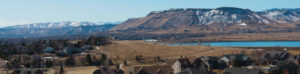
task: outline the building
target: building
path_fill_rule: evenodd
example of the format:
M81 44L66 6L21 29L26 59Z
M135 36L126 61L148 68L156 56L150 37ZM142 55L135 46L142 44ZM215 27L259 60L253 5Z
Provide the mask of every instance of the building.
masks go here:
M154 39L146 39L143 41L148 42L158 42L158 40Z
M225 72L224 74L262 74L264 73L260 70L258 69L254 69L240 68L227 68L226 67Z
M124 74L124 71L123 71L119 69L105 68L99 68L101 69L97 69L97 70L92 73L94 74Z
M56 51L51 47L47 47L41 51L43 51L43 53L54 53Z
M179 73L176 73L176 74L217 74L212 72L207 72L207 71L199 70L194 68L187 68L187 69L183 70L180 72ZM175 73L174 74L175 74Z
M178 74L179 73L183 70L188 69L186 68L191 68L192 67L192 63L190 63L189 59L185 58L181 58L183 59L178 59L173 65L172 67L174 74Z
M65 48L64 47L63 52L67 55L69 55L83 52L84 50L82 48L78 48L70 46Z
M172 74L173 72L172 73L172 68L168 65L156 65L152 66L134 66L132 70L134 71L131 71L131 73L136 74Z
M225 55L220 58L220 61L224 61L228 66L232 66L234 60L240 60L238 61L242 62L242 66L247 66L252 65L252 61L251 58L243 54L236 54L234 55Z

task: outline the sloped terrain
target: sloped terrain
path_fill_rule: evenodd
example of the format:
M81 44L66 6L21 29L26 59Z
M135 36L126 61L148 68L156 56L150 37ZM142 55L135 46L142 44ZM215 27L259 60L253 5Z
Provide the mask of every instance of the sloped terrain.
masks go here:
M158 11L152 12L145 17L139 18L130 19L110 29L110 31L120 32L143 33L163 34L176 33L232 33L236 33L269 32L277 32L289 30L293 30L297 29L297 22L299 22L299 14L298 16L299 11L290 11L292 12L287 11L281 14L287 14L283 15L277 14L273 16L267 16L275 12L266 11L260 12L255 12L248 9L244 9L231 7L220 7L222 8L211 9L191 8L177 9L173 9L162 11ZM280 18L279 20L283 19L287 22L280 22L275 18Z

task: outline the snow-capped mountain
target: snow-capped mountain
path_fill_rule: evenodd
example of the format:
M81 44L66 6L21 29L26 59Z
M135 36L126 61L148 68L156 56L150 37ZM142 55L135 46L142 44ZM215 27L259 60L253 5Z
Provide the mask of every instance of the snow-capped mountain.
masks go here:
M184 28L188 29L188 27L196 28L194 27L196 26L199 28L196 30L212 29L216 30L217 28L220 29L226 29L226 27L243 26L263 27L267 27L271 25L268 24L277 24L271 20L265 17L260 15L255 12L248 9L244 9L231 7L222 7L220 8L212 9L192 8L173 9L161 11L158 11L152 12L145 17L136 19L131 19L119 25L112 28L111 30L121 30L136 29L134 28L141 29L167 29L165 28L171 29L180 28ZM173 28L167 28L169 27L175 27ZM206 26L206 28L202 27ZM208 29L207 27L208 25L209 27Z
M98 22L100 23L87 22L72 22L69 21L65 22L56 22L42 23L25 24L13 26L5 27L8 28L56 28L71 27L86 26L93 26L107 24L107 23ZM115 23L110 23L113 24Z
M255 32L260 31L258 32L277 31L290 29L298 27L296 26L298 25L290 22L299 22L299 9L284 9L260 12L257 12L246 9L231 7L222 7L213 9L193 8L186 8L172 9L160 11L156 11L152 12L145 17L139 18L130 19L110 29L110 31L130 31L137 32L163 33L187 33L185 32L194 33L204 33L202 32L210 33L214 32L221 33L230 33L251 32ZM288 22L290 23L283 23Z
M220 7L222 8L210 9L200 9L202 8L194 9L190 9L186 8L182 9L174 9L163 11L154 12L150 13L150 15L161 14L169 14L180 13L182 17L183 16L187 16L196 17L196 19L199 21L196 21L198 25L206 25L214 23L243 23L244 20L254 21L260 23L265 24L269 24L271 21L263 17L262 17L254 12L250 10L246 9L237 8L229 7Z
M115 23L102 23L84 22L51 22L49 23L40 23L28 24L12 26L1 28L0 29L0 38L7 37L41 37L52 36L71 35L85 35L97 32L102 32L106 31L116 25Z
M293 9L289 9L286 8L282 9L272 9L260 12L257 12L263 16L267 17L279 23L296 23L300 24L300 8Z

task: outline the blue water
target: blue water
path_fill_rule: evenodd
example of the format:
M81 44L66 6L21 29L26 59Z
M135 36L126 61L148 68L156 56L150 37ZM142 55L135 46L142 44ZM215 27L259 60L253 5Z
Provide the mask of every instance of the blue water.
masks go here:
M161 45L172 45L176 46L183 45L201 45L206 46L221 47L300 47L300 41L241 41L237 42L216 42L200 43L165 43Z

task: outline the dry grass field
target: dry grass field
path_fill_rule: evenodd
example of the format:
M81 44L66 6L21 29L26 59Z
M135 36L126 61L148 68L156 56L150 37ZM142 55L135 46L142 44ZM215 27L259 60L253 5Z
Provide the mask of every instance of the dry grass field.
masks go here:
M238 48L220 47L216 47L196 46L176 46L160 45L159 42L153 42L135 41L115 41L111 44L113 45L104 46L100 47L100 50L95 50L91 52L99 52L108 54L109 58L121 60L134 60L137 55L142 55L143 59L152 59L156 56L160 56L163 59L173 59L171 60L177 59L181 57L191 57L210 56L220 56L224 54L233 54L238 53L244 49L242 48ZM119 58L116 57L120 56L119 57Z
M66 74L93 74L94 71L98 69L98 67L92 66L87 66L83 67L77 67L65 68L66 72Z
M241 34L225 35L209 35L205 37L201 37L191 38L193 40L215 41L276 41L280 40L287 41L293 41L300 40L300 33L257 33L253 34L249 33L247 34Z
M65 74L93 74L94 71L100 68L96 67L97 66L81 66L79 67L64 67ZM60 68L58 65L57 67L51 68L50 71L53 71L56 72L54 71L58 72Z
M122 59L135 59L136 55L142 55L143 58L147 59L151 58L151 59L155 57L153 56L159 56L163 58L166 58L179 56L183 56L191 54L196 53L213 50L212 48L200 46L174 46L160 45L157 43L148 42L140 41L114 41L112 45L101 47L100 52L110 53L110 57L115 58L118 56Z

